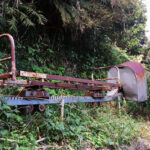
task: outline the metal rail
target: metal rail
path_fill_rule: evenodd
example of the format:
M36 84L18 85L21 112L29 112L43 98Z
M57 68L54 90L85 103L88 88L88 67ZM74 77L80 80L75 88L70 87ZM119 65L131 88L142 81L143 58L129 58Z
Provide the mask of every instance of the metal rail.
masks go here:
M86 103L99 102L106 102L111 101L117 98L120 94L117 94L117 95L110 97L105 97L100 99L98 98L93 98L89 96L54 96L50 97L47 99L30 99L28 100L22 97L0 97L0 101L1 101L6 104L12 106L18 105L16 106L25 105L33 105L50 104L60 104L63 99L64 103L84 103L82 102Z
M25 87L23 91L17 95L21 97L1 97L0 99L5 99L8 105L26 105L47 104L51 104L58 103L59 100L62 99L64 100L64 103L88 102L98 102L109 101L115 99L112 97L104 97L102 91L106 91L110 90L114 88L120 88L120 86L119 82L114 84L115 83L100 82L102 81L85 79L78 78L61 76L57 75L50 75L48 74L31 72L23 71L16 70L15 49L14 41L12 36L9 34L1 34L0 37L8 37L11 45L11 57L0 59L0 62L10 60L11 58L11 72L5 73L0 75L0 87L7 87L11 86L16 87ZM56 97L51 97L48 99L40 100L39 98L43 97L47 98L48 93L44 90L44 88L57 89L62 89L81 90L92 91L91 93L86 95L92 96L90 97ZM24 80L18 80L17 77L22 77L26 79ZM33 99L28 100L24 99L28 97L29 98L33 97ZM51 80L56 80L59 82L54 82ZM97 94L96 98L97 99L93 98ZM40 82L39 79L43 79Z
M8 37L9 40L11 45L11 61L12 67L11 68L12 76L12 80L16 80L16 66L15 53L15 46L13 37L9 34L5 33L7 34L2 34L1 33L0 38L2 37L6 37L4 36ZM4 60L7 59L5 60L10 60L10 56L9 58L4 58Z

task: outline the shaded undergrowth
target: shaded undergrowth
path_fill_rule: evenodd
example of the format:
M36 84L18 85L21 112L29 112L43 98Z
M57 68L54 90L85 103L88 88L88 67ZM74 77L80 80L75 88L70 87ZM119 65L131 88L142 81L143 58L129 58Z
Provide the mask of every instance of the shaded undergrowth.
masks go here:
M85 104L70 104L65 105L64 116L64 122L60 121L60 105L49 105L44 113L35 112L34 114L24 114L20 112L17 108L11 108L5 105L0 107L1 111L0 116L0 149L37 149L43 148L43 146L48 146L52 149L78 149L83 148L88 145L90 147L94 149L102 148L107 147L114 149L118 149L122 145L130 145L134 139L135 141L141 132L138 127L138 120L134 119L133 115L128 114L123 106L121 110L119 110L111 103L107 103L100 107L92 108L94 107L86 107ZM39 142L37 140L41 139L44 138L44 140Z

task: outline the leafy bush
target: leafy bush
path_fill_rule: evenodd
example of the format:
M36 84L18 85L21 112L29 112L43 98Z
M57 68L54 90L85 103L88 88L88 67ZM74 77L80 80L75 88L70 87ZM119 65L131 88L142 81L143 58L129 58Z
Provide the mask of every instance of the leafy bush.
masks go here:
M5 105L1 107L0 106L1 112L0 120L1 126L0 138L1 148L10 149L10 148L19 149L35 149L40 146L45 145L62 145L67 147L70 146L75 149L83 147L89 142L91 147L100 148L109 147L118 148L119 146L124 144L129 145L132 141L132 139L137 137L138 133L136 122L128 115L124 114L119 114L113 109L110 108L110 105L104 105L103 107L95 108L89 108L85 107L85 104L66 104L64 114L64 122L60 121L60 105L49 105L44 113L35 112L34 114L22 114L15 108L13 109ZM40 143L36 143L36 139L37 140L44 137L48 138L46 140Z

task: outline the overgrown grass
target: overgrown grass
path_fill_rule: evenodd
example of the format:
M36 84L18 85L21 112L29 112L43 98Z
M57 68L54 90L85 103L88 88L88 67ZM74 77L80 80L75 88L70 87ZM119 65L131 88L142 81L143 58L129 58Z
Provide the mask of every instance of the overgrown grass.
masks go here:
M134 120L131 116L116 109L107 103L100 107L94 108L92 107L88 108L83 104L73 104L65 105L64 120L62 123L60 120L60 105L49 105L44 113L35 112L34 114L23 114L18 111L17 108L11 108L5 105L0 107L1 111L0 116L0 149L36 149L43 145L48 145L56 149L60 146L62 146L62 149L67 149L71 148L76 149L87 146L87 147L100 148L109 147L113 149L118 149L122 145L130 145L132 141L138 137L139 132L136 120ZM37 140L46 136L46 139L42 142L36 143Z

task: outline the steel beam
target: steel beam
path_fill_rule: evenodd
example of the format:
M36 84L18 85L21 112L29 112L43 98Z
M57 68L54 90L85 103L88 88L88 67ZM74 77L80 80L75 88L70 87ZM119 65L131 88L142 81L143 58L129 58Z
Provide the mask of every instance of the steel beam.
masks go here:
M89 96L53 96L48 98L50 99L32 99L28 100L23 98L24 97L0 97L0 101L2 101L2 103L6 103L6 104L11 106L12 105L32 105L49 104L57 104L61 103L62 100L64 100L64 103L77 103L84 102L82 103L97 102L106 102L111 101L117 98L118 96L117 94L116 96L110 97L105 97L100 99L98 98L93 98Z
M71 82L75 82L89 84L93 84L102 85L106 86L106 85L114 87L118 87L119 85L117 84L102 82L95 80L81 79L79 78L67 77L56 75L50 75L46 74L38 73L23 71L18 71L17 75L23 77L29 77L40 78L45 79L58 80Z

